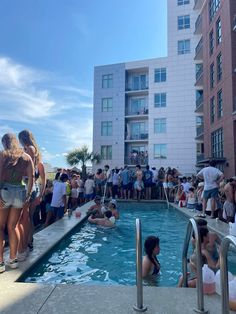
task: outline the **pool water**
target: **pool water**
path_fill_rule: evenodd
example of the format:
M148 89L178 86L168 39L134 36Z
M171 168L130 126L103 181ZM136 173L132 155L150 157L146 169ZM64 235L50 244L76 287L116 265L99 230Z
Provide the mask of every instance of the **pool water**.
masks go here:
M150 235L157 235L160 239L160 253L157 257L161 264L161 273L152 283L145 283L161 286L176 286L181 270L181 266L182 252L188 218L173 208L167 209L165 203L122 203L117 204L120 211L120 219L117 223L117 227L112 229L107 229L91 225L87 221L71 235L61 241L44 259L41 263L34 268L24 282L59 283L77 284L126 285L136 285L136 274L135 261L136 257L135 246L135 219L140 217L142 225L142 230L143 244L146 237Z

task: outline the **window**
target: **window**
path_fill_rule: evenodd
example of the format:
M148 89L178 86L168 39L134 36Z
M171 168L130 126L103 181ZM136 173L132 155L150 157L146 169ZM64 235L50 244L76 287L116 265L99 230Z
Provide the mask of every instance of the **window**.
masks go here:
M156 93L158 94L154 94L154 106L159 108L160 107L166 107L166 93Z
M104 136L111 136L112 134L112 122L110 121L105 121L101 123L101 135Z
M179 55L184 54L190 53L190 40L180 40L182 41L178 41L178 53Z
M187 29L191 28L190 27L190 15L186 15L182 16L179 16L178 19L178 30Z
M167 144L154 144L154 158L157 159L163 159L167 158Z
M210 66L210 84L211 90L214 86L214 64L213 62Z
M215 117L215 99L213 96L210 101L210 119L211 123L214 123Z
M159 69L155 69L155 79L154 77L155 82L165 82L166 80L166 68L157 68Z
M166 133L166 118L157 118L159 119L154 119L154 132L155 134L162 133Z
M223 129L221 128L211 133L211 143L212 157L215 158L222 158L224 154L223 151Z
M102 88L112 88L113 86L113 74L106 74L108 75L103 75L102 78Z
M113 103L113 99L111 98L103 98L102 101L102 112L110 112L112 111Z
M219 18L216 23L216 39L217 45L221 43L222 39L222 30L221 23L221 19Z
M210 23L217 12L220 6L220 0L209 0L209 17Z
M178 0L178 6L183 5L189 4L190 2L190 0Z
M209 35L209 49L210 55L212 55L214 50L214 35L213 30L212 30Z
M223 103L222 94L222 90L220 90L217 94L217 104L218 114L218 118L221 118L223 115Z
M105 146L101 146L101 159L104 160L112 160L112 147L111 145L107 145Z
M217 78L219 82L222 78L222 54L220 53L217 57Z

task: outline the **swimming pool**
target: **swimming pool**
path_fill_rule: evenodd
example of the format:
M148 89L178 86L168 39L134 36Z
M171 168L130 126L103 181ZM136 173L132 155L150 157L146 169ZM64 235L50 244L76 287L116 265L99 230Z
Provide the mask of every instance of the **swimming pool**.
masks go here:
M183 243L185 235L188 218L170 206L168 210L165 203L129 203L120 202L118 205L120 212L120 219L117 223L117 227L113 229L106 229L85 223L80 227L75 230L73 234L64 239L50 252L46 256L40 263L33 268L24 281L27 282L83 284L118 285L116 284L129 285L135 285L135 259L136 255L135 248L135 219L140 217L142 224L143 243L146 236L151 235L157 235L160 239L160 246L161 250L158 258L161 264L161 273L153 284L160 286L176 286L181 270L181 263Z

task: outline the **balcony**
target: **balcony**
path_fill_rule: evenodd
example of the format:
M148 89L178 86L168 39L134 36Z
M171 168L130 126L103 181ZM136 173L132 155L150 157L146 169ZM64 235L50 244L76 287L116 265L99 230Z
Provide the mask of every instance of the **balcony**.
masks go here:
M147 116L148 114L148 109L146 108L140 108L139 110L135 111L128 109L127 109L125 114L127 118L127 116L130 116L139 118L143 116Z
M202 60L203 58L203 38L201 38L198 44L195 49L195 56L194 60Z
M203 84L203 64L197 64L196 67L197 65L196 70L196 81L195 86L202 86Z
M194 34L197 35L202 34L202 17L203 16L199 15L195 23L195 29Z
M148 141L148 133L131 134L130 134L126 133L126 138L125 136L126 141Z
M201 10L202 6L203 6L204 0L195 0L194 3L194 10Z
M196 99L196 107L195 111L196 113L200 113L203 112L203 95L202 95Z
M130 157L125 157L125 164L128 165L132 165L134 166L138 164L143 166L148 164L148 156L143 155L145 154L139 153L132 153Z
M141 91L141 94L146 93L148 93L149 84L148 83L148 74L140 72L127 72L126 81L126 92L130 95L134 94L135 95L139 95Z
M204 125L202 124L203 125L198 125L196 128L196 139L203 139L204 131Z
M233 19L233 31L236 32L236 14Z

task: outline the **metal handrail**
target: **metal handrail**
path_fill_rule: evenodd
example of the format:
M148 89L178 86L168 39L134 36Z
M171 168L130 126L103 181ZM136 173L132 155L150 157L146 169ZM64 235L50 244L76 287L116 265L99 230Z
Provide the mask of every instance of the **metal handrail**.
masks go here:
M137 296L137 305L134 305L133 308L135 311L140 312L145 312L147 309L147 307L143 305L143 290L142 271L142 238L141 227L141 223L140 219L137 218L136 221L136 276Z
M230 243L231 244L233 244L236 248L236 237L232 236L226 236L222 241L220 249L220 265L221 273L220 271L221 279L221 285L222 305L222 314L226 314L230 313L229 310L229 295L228 276L228 270L227 255Z
M196 245L197 263L197 309L194 309L195 312L204 314L208 313L208 311L204 309L204 301L203 290L202 269L201 247L201 241L200 239L198 227L196 221L192 217L189 221L187 228L184 245L182 257L183 282L183 286L187 288L187 256L189 244L192 236L192 232L194 232Z

